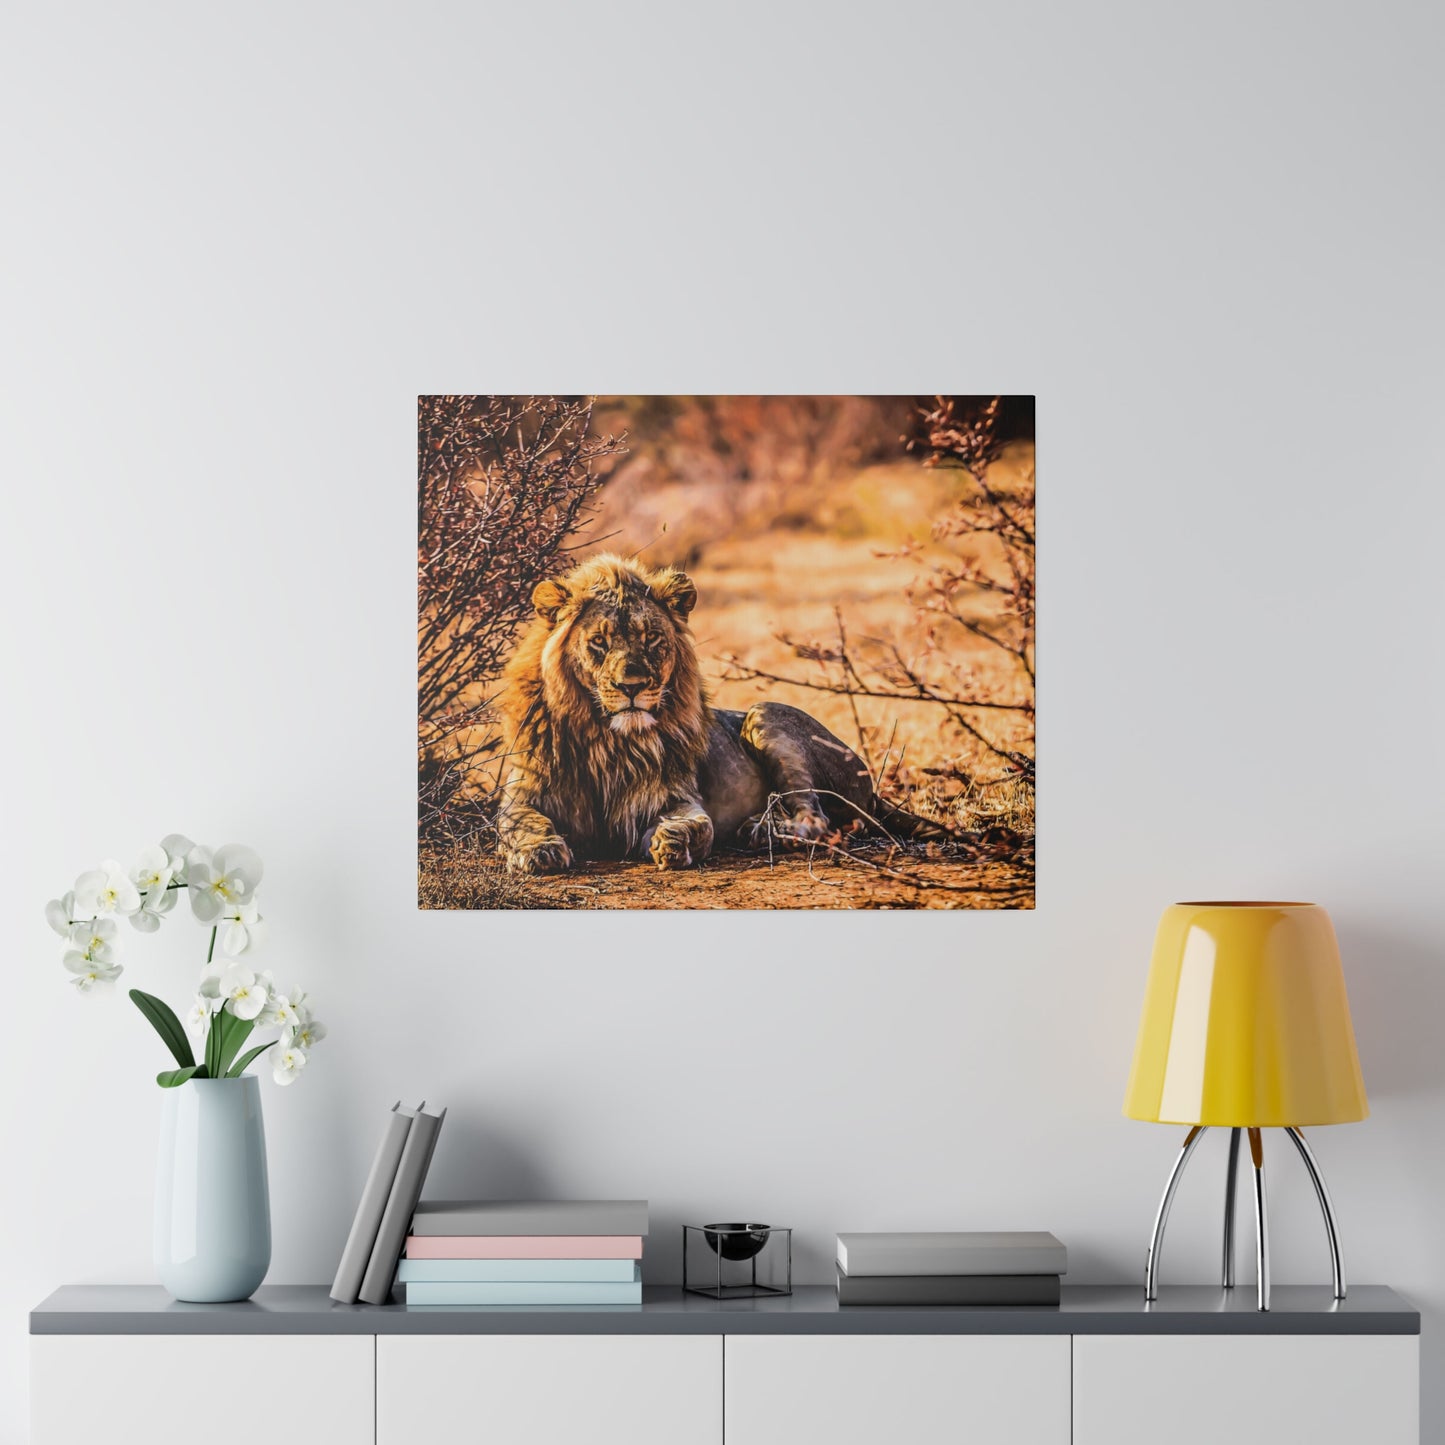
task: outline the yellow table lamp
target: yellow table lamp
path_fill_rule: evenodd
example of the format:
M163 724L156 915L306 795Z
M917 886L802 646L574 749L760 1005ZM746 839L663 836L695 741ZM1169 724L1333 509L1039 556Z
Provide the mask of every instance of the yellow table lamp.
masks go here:
M1247 1131L1254 1171L1258 1309L1270 1309L1270 1269L1262 1127L1283 1127L1302 1158L1324 1215L1336 1299L1347 1293L1336 1220L1324 1179L1301 1130L1307 1126L1360 1121L1369 1115L1337 943L1327 911L1313 903L1202 902L1176 904L1165 910L1156 938L1124 1113L1134 1119L1190 1126L1159 1205L1146 1260L1145 1300L1156 1300L1160 1248L1174 1194L1191 1153L1209 1126L1231 1129L1226 1182L1222 1284L1234 1285L1234 1210L1241 1131Z

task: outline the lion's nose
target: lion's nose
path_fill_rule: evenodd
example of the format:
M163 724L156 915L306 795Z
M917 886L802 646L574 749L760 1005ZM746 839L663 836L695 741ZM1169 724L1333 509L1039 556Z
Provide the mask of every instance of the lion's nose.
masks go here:
M629 701L633 701L639 692L643 690L646 682L637 682L619 681L616 687L628 697Z

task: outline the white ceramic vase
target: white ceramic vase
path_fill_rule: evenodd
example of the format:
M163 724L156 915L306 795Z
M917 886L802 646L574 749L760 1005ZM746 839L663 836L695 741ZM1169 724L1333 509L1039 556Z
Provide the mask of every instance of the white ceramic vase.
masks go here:
M248 1074L235 1079L195 1080L163 1091L154 1230L154 1261L162 1284L176 1300L197 1302L235 1301L249 1298L264 1279L270 1263L271 1245L268 1180L258 1078Z

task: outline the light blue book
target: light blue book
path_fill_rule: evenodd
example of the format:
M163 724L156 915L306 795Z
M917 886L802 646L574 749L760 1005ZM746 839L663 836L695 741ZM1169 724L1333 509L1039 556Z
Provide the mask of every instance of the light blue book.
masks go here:
M632 1283L612 1282L427 1282L406 1284L406 1305L512 1306L517 1307L552 1305L572 1306L587 1305L641 1305L642 1289L640 1280Z
M578 1260L478 1259L406 1259L399 1263L397 1278L402 1283L541 1283L576 1282L626 1284L640 1284L641 1268L637 1261L622 1259Z

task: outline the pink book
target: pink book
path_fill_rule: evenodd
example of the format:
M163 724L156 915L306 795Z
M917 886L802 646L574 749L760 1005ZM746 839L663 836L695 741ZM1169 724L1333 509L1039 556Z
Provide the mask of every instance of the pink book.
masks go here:
M642 1236L460 1236L408 1235L405 1247L406 1257L413 1259L604 1259L641 1260L643 1253Z

